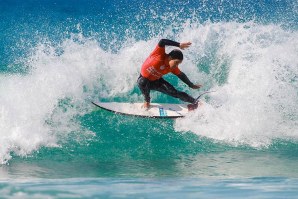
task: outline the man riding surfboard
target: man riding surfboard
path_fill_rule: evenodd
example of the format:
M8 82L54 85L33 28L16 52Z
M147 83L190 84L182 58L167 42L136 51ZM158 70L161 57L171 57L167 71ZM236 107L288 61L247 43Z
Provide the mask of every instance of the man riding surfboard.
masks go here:
M137 81L139 87L145 99L143 107L147 109L150 107L150 90L155 90L161 92L189 103L187 108L192 111L198 107L198 103L196 99L184 92L179 91L174 88L171 84L162 78L163 75L170 73L170 72L174 74L192 89L198 89L202 86L199 84L193 84L188 78L177 66L182 63L183 59L183 53L178 49L174 49L167 55L165 51L165 46L174 46L178 47L183 50L187 48L191 45L191 42L179 43L171 40L165 39L161 39L156 47L145 61L142 66L140 75Z

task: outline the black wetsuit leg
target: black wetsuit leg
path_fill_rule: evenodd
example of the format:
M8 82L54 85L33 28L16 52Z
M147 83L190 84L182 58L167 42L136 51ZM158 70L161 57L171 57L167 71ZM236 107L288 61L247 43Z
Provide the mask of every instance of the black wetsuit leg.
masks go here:
M166 94L176 98L178 98L183 101L191 103L195 103L195 98L191 97L191 96L184 92L179 91L176 89L168 82L162 78L159 79L151 82L150 87L151 90L155 90Z
M162 78L159 79L154 81L151 81L146 78L145 78L140 75L137 81L139 87L144 97L146 102L150 102L150 90L155 90L179 99L183 101L191 103L195 103L195 98L194 98L187 94L187 93L176 90L171 84Z
M137 81L138 86L140 89L144 97L146 102L150 102L150 80L149 80L146 78L140 75Z

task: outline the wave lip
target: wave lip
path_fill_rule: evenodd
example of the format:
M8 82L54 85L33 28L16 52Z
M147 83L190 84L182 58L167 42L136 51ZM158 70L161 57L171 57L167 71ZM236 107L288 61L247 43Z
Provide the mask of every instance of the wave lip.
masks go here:
M136 81L142 63L154 47L160 37L171 37L178 41L190 40L194 44L185 52L186 58L181 68L189 76L191 80L203 83L206 89L214 89L218 91L205 98L206 105L186 118L176 121L174 130L192 132L198 135L235 144L241 144L258 147L267 146L275 139L292 139L297 140L298 135L297 128L298 109L297 104L297 40L297 31L287 31L276 25L264 25L251 22L245 23L229 22L207 23L201 24L196 21L187 21L180 32L173 27L158 37L154 36L147 41L138 41L130 36L116 52L110 49L105 51L95 39L84 37L81 33L73 34L71 38L63 40L60 44L53 44L49 42L42 42L38 44L30 55L22 61L28 70L25 74L11 74L3 75L0 81L0 108L1 118L0 122L1 132L0 143L2 147L0 153L0 163L6 163L11 157L11 153L23 156L29 154L43 146L56 146L63 141L64 135L70 132L85 130L75 118L79 115L83 115L91 110L90 99L99 98L112 100L119 99L129 101L141 101L142 97L137 90ZM167 96L154 93L153 98L171 101ZM187 90L181 83L176 83L169 78L180 90ZM196 95L195 91L189 90L189 94Z

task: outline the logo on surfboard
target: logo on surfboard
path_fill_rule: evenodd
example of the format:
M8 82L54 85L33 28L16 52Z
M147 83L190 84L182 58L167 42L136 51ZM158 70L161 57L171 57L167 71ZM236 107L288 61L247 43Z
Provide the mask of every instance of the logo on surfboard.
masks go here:
M163 109L165 108L159 108L160 117L161 116L167 116L167 114L166 110Z

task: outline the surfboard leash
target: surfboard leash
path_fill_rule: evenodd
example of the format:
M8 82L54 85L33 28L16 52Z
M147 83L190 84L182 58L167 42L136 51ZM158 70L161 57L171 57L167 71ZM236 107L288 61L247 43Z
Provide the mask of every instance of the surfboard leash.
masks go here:
M207 91L202 93L196 98L195 103L198 103L200 98L204 95L208 93L217 92L215 91Z

